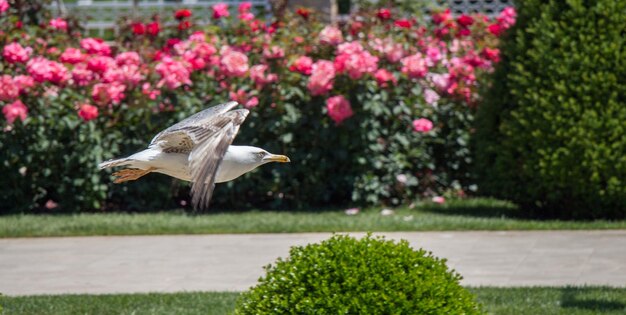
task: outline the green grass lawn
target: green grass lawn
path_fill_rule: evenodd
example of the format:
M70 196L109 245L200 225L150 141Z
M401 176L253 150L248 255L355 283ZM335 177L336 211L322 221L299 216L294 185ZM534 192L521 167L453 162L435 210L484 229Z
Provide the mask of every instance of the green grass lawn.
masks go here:
M84 236L89 235L144 235L169 234L249 233L337 232L342 231L428 231L451 230L542 230L565 229L626 229L626 221L578 221L536 220L526 219L521 216L519 209L507 202L487 199L454 200L440 206L432 203L417 205L413 210L406 207L395 209L395 214L387 216L380 215L380 209L367 209L356 215L346 215L343 209L316 211L298 211L294 212L280 211L210 212L200 215L187 214L181 211L159 212L140 214L117 213L61 215L10 215L0 216L0 237Z
M158 294L79 295L0 297L0 304L4 309L4 314L56 314L137 314L227 314L234 309L238 293L216 292L190 292L188 293ZM588 287L570 287L558 288L546 287L524 288L500 288L487 287L483 288L470 288L488 313L512 315L517 314L566 314L570 315L599 314L626 314L626 288Z

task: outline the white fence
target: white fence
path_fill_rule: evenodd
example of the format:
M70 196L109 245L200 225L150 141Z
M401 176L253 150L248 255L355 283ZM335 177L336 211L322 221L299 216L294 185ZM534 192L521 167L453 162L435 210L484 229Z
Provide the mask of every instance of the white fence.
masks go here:
M119 18L123 16L142 17L146 18L158 14L161 16L171 16L176 8L187 8L193 10L193 16L195 21L204 22L208 22L212 14L211 6L217 3L227 3L232 10L231 15L235 12L237 6L242 2L250 2L254 8L263 8L268 13L270 8L269 0L168 0L83 0L78 0L73 2L66 1L54 2L51 7L54 13L58 15L70 14L79 17L85 21L84 26L91 35L97 35L102 37L108 32L115 34L118 32L118 26Z
M503 10L506 6L513 6L513 0L440 0L439 3L448 7L450 7L452 12L457 14L462 13L475 13L480 12L490 16L496 15Z

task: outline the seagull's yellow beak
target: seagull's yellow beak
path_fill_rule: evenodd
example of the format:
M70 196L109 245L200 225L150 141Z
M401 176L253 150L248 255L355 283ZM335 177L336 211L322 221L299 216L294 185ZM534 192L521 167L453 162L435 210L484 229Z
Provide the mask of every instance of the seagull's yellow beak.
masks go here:
M290 160L287 156L283 155L276 155L272 154L263 158L263 160L270 162L288 163Z

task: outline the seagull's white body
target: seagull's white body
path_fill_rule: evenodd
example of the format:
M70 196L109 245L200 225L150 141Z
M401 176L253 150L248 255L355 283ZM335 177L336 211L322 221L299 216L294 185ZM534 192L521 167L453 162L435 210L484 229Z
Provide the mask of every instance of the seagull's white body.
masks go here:
M131 180L135 180L151 172L157 172L183 180L192 182L191 192L194 208L203 208L208 206L215 183L230 181L264 164L271 162L289 162L289 158L283 155L272 154L260 148L249 146L235 146L231 144L240 126L248 115L249 111L245 109L232 109L238 105L235 101L211 107L195 114L176 124L162 131L153 138L147 149L124 158L110 160L99 164L100 169L118 166L130 166L113 174L118 177L114 182L119 183Z
M167 153L158 148L149 148L134 154L128 157L129 161L127 165L133 168L144 170L155 169L153 172L161 173L181 180L188 181L192 181L191 172L189 166L189 154L179 153ZM237 146L231 145L228 148L217 170L215 178L216 184L233 180L263 164L270 162L269 160L261 161L254 159L250 152L258 152L263 149L249 146Z

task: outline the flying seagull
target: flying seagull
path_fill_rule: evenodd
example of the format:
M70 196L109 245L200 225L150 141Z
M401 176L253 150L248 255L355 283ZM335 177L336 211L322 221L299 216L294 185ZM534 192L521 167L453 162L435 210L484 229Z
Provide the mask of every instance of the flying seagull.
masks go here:
M231 144L243 122L249 113L247 109L232 109L239 104L235 102L229 102L211 107L195 114L158 133L152 140L147 149L124 158L110 160L99 164L99 168L103 169L118 166L129 166L112 174L117 177L113 182L120 183L137 179L151 172L162 173L183 180L192 182L191 192L193 205L196 210L208 207L215 184L232 180L252 170L261 165L271 162L291 162L287 156L272 154L263 149L250 146L235 146Z

